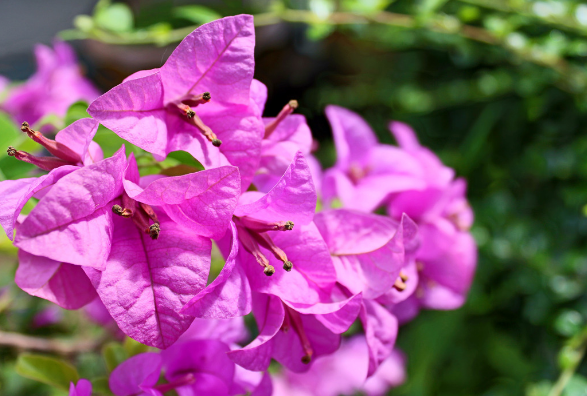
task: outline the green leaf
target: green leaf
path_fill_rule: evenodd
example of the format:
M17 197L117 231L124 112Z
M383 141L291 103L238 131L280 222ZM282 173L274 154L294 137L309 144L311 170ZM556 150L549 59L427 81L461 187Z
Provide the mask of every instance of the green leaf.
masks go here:
M134 25L134 18L131 9L125 4L119 3L106 6L96 7L94 16L94 20L97 26L105 30L108 30L114 32L127 32L132 30Z
M79 101L72 104L68 109L65 118L65 125L67 126L80 119L84 118L88 118L91 116L87 113L88 103L84 101Z
M173 159L177 160L181 164L187 165L195 168L199 170L204 170L203 165L198 161L190 154L184 151L176 151L169 153L167 159Z
M184 19L197 24L202 24L207 23L223 17L213 10L209 9L208 7L197 5L187 5L183 6L177 7L172 10L172 15L177 18Z
M563 396L583 396L587 395L587 378L579 374L574 374L567 384L563 393Z
M110 389L108 379L108 377L98 377L100 378L96 378L91 381L92 385L92 392L93 396L94 394L102 396L113 396L113 394Z
M77 383L79 376L75 368L69 364L61 360L47 356L28 354L21 354L17 360L16 369L17 373L24 377L54 386L67 391L71 382Z
M104 358L108 371L112 372L115 368L129 357L124 347L120 343L114 342L110 342L103 346L102 350L102 354Z
M129 337L126 337L124 341L124 348L126 351L129 357L132 357L141 353L147 352L149 348L147 345L142 344L135 340Z
M9 116L5 113L0 113L0 147L3 149L9 145L14 145L14 142L22 140L24 135L13 122Z

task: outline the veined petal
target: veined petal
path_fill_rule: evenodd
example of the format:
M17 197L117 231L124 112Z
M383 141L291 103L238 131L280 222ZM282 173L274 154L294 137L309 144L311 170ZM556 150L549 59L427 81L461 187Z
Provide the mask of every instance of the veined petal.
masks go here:
M44 175L37 178L30 178L14 180L7 180L0 183L0 194L3 198L0 201L0 224L4 229L9 239L12 240L15 222L23 207L30 198L44 188L53 184L61 178L78 169L78 167L66 165L52 170L48 175Z
M267 86L258 80L253 79L251 83L251 88L250 92L251 98L254 102L259 110L259 114L262 115L263 114L268 95L268 91Z
M258 219L270 221L292 221L296 224L307 224L311 222L314 216L317 198L310 170L302 153L299 151L279 182L266 194L261 198L254 202L237 206L234 214L237 216L250 216Z
M236 228L233 222L230 222L230 230L220 242L230 247L230 251L225 264L220 273L208 286L195 296L182 308L181 313L199 318L209 318L224 319L247 315L251 310L251 290L246 276L240 266L236 266L236 261L239 251L239 247Z
M228 357L237 364L249 370L256 371L262 371L268 368L272 356L273 346L272 340L278 333L283 323L285 312L281 299L275 296L256 293L253 298L254 304L254 312L257 323L262 324L259 335L248 345L240 349L234 350L228 353Z
M368 376L373 375L382 361L389 357L392 352L396 340L398 329L398 323L396 318L388 311L376 302L369 300L364 300L362 309L360 315L364 329L369 351L369 365Z
M30 253L73 264L92 266L100 269L108 255L110 247L110 233L109 218L104 208L116 197L121 194L123 174L126 166L124 145L114 156L92 165L81 168L61 178L39 202L19 228L15 241L16 245Z
M210 240L191 233L160 213L161 232L157 240L153 240L130 220L118 216L113 218L114 226L112 250L105 270L101 272L84 268L106 307L119 326L126 334L144 344L164 349L173 344L192 322L193 318L179 314L180 308L205 286L209 271L211 244Z
M347 109L338 106L330 105L325 110L328 119L331 125L337 153L337 167L344 170L348 168L351 163L355 162L362 165L368 158L369 150L377 144L377 139L375 133L367 123L357 114Z
M15 279L15 283L23 290L31 295L49 300L65 309L78 309L89 303L96 297L96 293L91 283L81 267L56 261L43 257L35 256L20 249L19 254L19 266L16 272Z
M160 206L176 222L191 229L195 233L206 237L219 238L225 234L235 208L240 191L240 180L238 168L231 166L226 166L179 176L164 178L156 180L150 184L141 192L137 194L136 184L130 184L125 180L125 188L130 197L138 201L154 206Z
M89 165L95 162L92 157L95 153L89 153L89 147L98 129L99 122L91 118L84 118L79 120L78 120L59 132L55 137L55 141L61 143L81 156L80 157L85 165Z
M116 396L130 396L138 394L142 394L143 390L154 386L159 379L162 363L161 355L156 353L149 352L136 355L125 361L115 368L111 374L109 380L109 387Z
M91 103L88 109L88 113L102 124L113 131L122 138L151 153L164 157L166 153L168 130L165 122L167 113L164 108L163 97L164 90L160 75L158 72L146 76L126 81L115 87Z
M211 92L213 100L220 103L248 105L250 88L254 70L254 56L255 34L252 15L238 15L217 20L201 26L186 37L173 52L161 69L161 76L165 89L165 104L189 93Z

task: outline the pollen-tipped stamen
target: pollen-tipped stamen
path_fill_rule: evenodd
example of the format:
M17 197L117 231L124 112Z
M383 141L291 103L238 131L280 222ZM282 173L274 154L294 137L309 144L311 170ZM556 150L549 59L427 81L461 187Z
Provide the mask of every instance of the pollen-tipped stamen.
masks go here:
M141 202L140 205L140 206L145 212L150 219L155 223L159 223L159 220L156 214L150 205Z
M402 270L400 270L399 275L402 281L405 282L409 279L408 275Z
M151 238L151 239L155 240L158 239L161 229L159 223L154 223L149 227L148 232Z
M73 165L82 162L80 155L63 144L54 140L49 139L39 132L32 130L29 125L26 121L21 124L21 131L25 132L32 140L38 143L48 150L51 154Z
M269 260L265 257L261 251L257 242L253 236L247 231L248 230L237 223L238 236L239 240L245 249L247 251L253 255L255 259L264 269L264 273L268 276L273 275L275 271L274 267L269 264Z
M293 268L293 262L289 261L285 252L280 248L276 245L269 235L265 233L261 233L251 232L250 235L252 235L256 242L263 247L268 250L273 254L275 258L283 262L284 264L283 268L288 272Z
M401 278L397 278L394 283L393 288L401 292L405 290L407 286Z
M118 205L113 205L112 210L115 214L123 217L128 218L132 217L133 213L131 210L127 208L123 208L122 206Z
M17 150L13 147L9 146L7 153L8 155L17 159L21 161L29 163L38 167L43 170L50 171L59 167L66 165L71 165L71 163L55 157L36 157L29 153L23 151Z
M195 115L187 121L191 124L196 127L204 136L208 140L216 147L219 147L222 143L217 137L210 127L204 124L204 123L197 114L193 114Z
M284 304L285 311L288 316L293 329L297 333L301 343L304 354L301 360L304 364L308 364L311 362L313 354L313 349L311 344L305 332L300 314L288 306Z
M291 221L270 222L262 220L252 218L247 216L244 216L237 219L243 226L250 230L258 232L275 231L283 231L292 230L295 224Z
M204 93L191 97L182 99L182 103L186 104L192 107L195 107L201 104L203 104L207 103L211 100L211 96L210 92L204 92Z
M295 100L290 100L282 109L275 119L268 123L265 127L265 131L264 138L268 138L275 130L278 126L288 115L292 114L294 110L298 108L298 102Z

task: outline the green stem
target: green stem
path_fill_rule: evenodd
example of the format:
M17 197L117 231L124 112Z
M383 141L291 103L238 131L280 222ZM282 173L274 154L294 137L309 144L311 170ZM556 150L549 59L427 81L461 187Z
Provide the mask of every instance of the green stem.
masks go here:
M562 371L558 379L549 392L548 396L560 396L563 392L569 381L575 373L584 356L587 349L587 328L585 328L578 338L571 340L571 345L575 344L574 349L577 354L573 362L567 367Z

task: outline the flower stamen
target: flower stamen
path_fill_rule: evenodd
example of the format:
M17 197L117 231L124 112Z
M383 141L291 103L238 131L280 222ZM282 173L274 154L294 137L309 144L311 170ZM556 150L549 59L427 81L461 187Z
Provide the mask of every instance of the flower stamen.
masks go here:
M290 100L282 109L275 119L268 123L265 127L265 131L264 138L266 139L273 133L280 123L298 107L298 102L295 100Z

